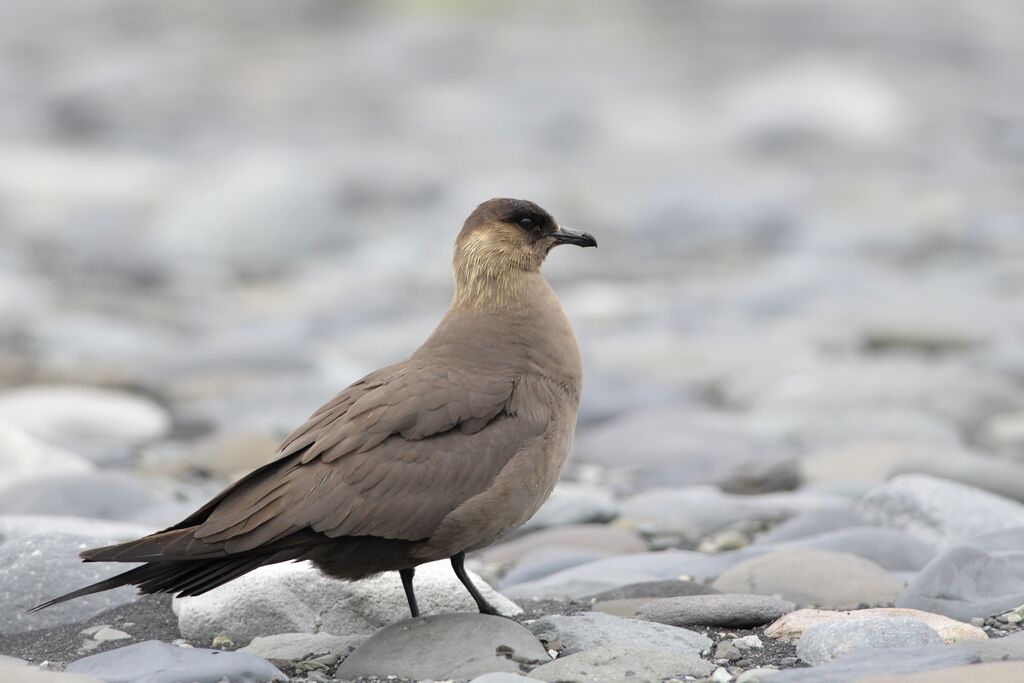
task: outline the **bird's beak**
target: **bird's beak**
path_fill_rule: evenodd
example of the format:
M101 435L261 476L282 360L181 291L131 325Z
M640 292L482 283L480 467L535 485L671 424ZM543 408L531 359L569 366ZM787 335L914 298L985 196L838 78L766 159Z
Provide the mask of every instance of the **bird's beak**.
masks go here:
M573 244L582 247L597 247L596 239L589 233L573 230L560 226L557 230L549 235L559 243Z

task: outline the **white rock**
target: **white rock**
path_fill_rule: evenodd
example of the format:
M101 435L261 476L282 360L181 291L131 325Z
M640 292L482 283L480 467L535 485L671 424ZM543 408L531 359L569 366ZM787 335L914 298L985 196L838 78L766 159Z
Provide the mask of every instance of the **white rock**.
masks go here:
M398 574L391 572L359 582L344 582L324 576L309 563L283 563L261 568L201 596L177 599L173 603L181 634L187 638L205 643L220 635L228 636L237 644L249 643L254 637L283 633L314 633L322 631L345 635L368 634L409 616L405 595ZM457 612L477 611L476 605L456 577L446 560L418 566L415 578L415 588L421 615ZM469 573L487 600L504 615L510 616L522 613L519 607L493 590L477 576Z
M787 641L796 640L808 628L824 623L843 620L866 618L890 618L897 617L919 621L931 627L947 644L956 642L989 639L985 631L977 626L952 619L945 616L915 609L899 608L870 608L853 611L838 611L811 609L801 609L783 616L768 626L764 632L765 637Z
M709 679L717 683L728 683L733 680L733 677L725 667L717 667Z
M993 416L983 427L980 435L985 444L1000 454L1024 460L1024 411L1020 411Z
M131 639L131 635L121 630L110 627L103 627L91 635L94 640L102 642L118 640Z
M73 453L47 443L12 424L0 420L0 489L17 481L43 476L89 472L96 468L91 462Z
M31 385L0 393L0 418L44 439L60 444L70 443L81 444L88 450L136 445L161 437L170 430L171 418L166 410L148 398L120 391L87 386L59 385Z
M870 491L859 504L858 511L868 522L904 530L928 542L942 542L989 532L1024 526L1024 505L1000 496L969 486L921 474L903 474Z
M762 641L755 635L751 635L733 639L733 644L741 651L747 651L755 649L762 649L764 646Z
M868 649L908 648L943 644L942 639L934 630L922 622L902 617L883 618L858 618L847 620L826 622L808 628L797 643L797 656L811 665L823 664L847 653Z
M738 84L727 94L719 121L726 133L741 139L754 141L795 136L851 144L880 143L891 139L903 129L908 119L906 104L895 87L881 79L880 75L845 64L823 64L818 60L789 63L761 72L753 79Z

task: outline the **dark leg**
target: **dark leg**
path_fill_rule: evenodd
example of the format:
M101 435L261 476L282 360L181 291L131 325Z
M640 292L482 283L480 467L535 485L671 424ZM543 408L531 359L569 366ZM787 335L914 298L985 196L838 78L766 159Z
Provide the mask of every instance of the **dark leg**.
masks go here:
M412 617L414 618L419 616L419 610L417 604L413 586L413 579L415 572L415 568L400 569L400 574Z
M480 612L484 614L500 616L497 610L486 601L471 581L466 572L464 566L465 554L460 552L451 558L452 566L456 575L471 595L476 603Z

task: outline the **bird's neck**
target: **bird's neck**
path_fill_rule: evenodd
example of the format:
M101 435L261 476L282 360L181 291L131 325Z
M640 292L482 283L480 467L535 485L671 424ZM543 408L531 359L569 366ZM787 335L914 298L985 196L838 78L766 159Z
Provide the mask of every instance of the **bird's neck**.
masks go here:
M548 288L547 283L538 271L526 270L517 267L497 266L488 266L484 264L464 264L456 264L454 272L455 292L452 304L452 310L471 311L515 315L528 311L536 301L536 290Z

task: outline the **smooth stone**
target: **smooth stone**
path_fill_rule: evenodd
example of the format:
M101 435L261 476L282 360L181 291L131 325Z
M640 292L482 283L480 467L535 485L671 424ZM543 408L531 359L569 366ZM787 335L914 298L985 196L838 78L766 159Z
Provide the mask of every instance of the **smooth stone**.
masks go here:
M890 571L916 571L925 566L935 555L937 550L934 545L902 531L880 527L860 526L825 533L784 543L765 546L758 543L747 547L747 553L757 553L763 550L774 551L803 548L844 552L869 560Z
M91 634L91 638L96 641L105 642L119 640L132 639L131 635L121 630L110 627L104 627Z
M866 453L870 456L875 445L911 445L922 448L926 444L946 450L962 446L961 434L955 424L918 409L866 408L839 413L819 413L813 410L776 413L771 413L774 419L789 419L792 423L791 434L803 447L803 459L815 457L818 453L841 450L847 447L855 448L868 447ZM847 467L856 471L858 462L846 462Z
M157 529L151 526L84 517L40 514L2 514L0 518L0 543L27 536L57 534L65 534L108 538L118 542L132 540L153 532Z
M320 631L319 633L285 633L256 637L248 645L236 651L251 654L269 660L300 661L314 657L330 654L338 654L345 656L367 639L363 636L337 636Z
M226 679L235 683L266 683L270 681L287 681L288 677L264 659L248 654L200 648L183 648L152 640L82 658L69 664L65 671L93 675L108 683L180 683L185 680L194 683L218 683Z
M575 548L609 554L623 554L643 552L647 550L647 545L637 533L616 526L601 524L580 524L559 526L536 531L525 536L489 547L479 552L476 557L485 563L506 564L516 564L525 556L536 550L549 547L562 549L567 548Z
M680 534L694 541L739 522L757 521L764 523L778 523L799 513L835 507L848 507L846 501L837 497L818 494L794 493L777 493L752 496L727 494L712 486L697 486L681 489L656 489L642 492L623 501L621 507L621 516L617 524L651 534L667 533Z
M469 683L529 683L534 680L528 677L510 673L495 672L476 677Z
M590 612L571 616L557 615L542 617L529 623L528 627L535 636L546 642L560 641L566 650L570 652L609 647L641 648L646 647L668 650L684 651L697 656L712 645L712 641L704 635L682 628L613 616L607 614Z
M574 455L580 462L601 466L624 490L633 491L665 486L726 485L741 493L762 493L769 490L790 489L796 485L795 472L787 466L796 454L787 439L743 417L732 413L697 412L691 404L650 408L611 420L580 433L575 440Z
M853 683L966 683L972 681L1000 681L1008 683L1014 681L1024 681L1024 662L1010 661L1006 662L991 662L958 667L939 669L923 672L892 676L871 676L856 679Z
M858 512L870 523L904 530L928 542L938 543L1000 530L1024 526L1024 504L972 487L922 474L906 474L898 476L869 492L859 503Z
M878 75L849 65L804 57L791 57L785 61L749 73L732 84L723 93L719 124L724 133L738 145L755 149L770 148L788 140L795 145L814 141L822 144L867 149L891 144L904 134L911 122L912 106L907 97Z
M1024 604L1024 527L976 536L947 548L912 579L896 601L896 606L918 609L964 620L998 614Z
M797 410L831 413L853 410L890 408L916 410L921 409L964 426L974 425L994 413L1020 409L1024 404L1024 395L1012 380L994 372L947 363L938 363L925 359L864 357L842 361L824 362L795 372L789 367L764 369L761 377L747 378L724 387L724 398L732 405L747 409L792 411Z
M1013 461L975 454L964 454L954 458L935 458L917 459L895 464L890 472L894 475L914 473L924 474L957 482L983 490L1020 502L1024 501L1024 465Z
M781 522L762 534L756 537L755 543L762 544L782 543L820 535L825 533L862 525L863 520L850 505L824 508L823 509L799 513Z
M907 648L877 649L849 653L839 659L810 668L784 670L770 680L774 683L848 683L857 679L871 676L916 673L985 662L1008 660L1024 660L1024 632L1002 638L980 641L973 641L944 645Z
M801 460L801 474L805 482L811 483L853 481L877 485L887 481L900 467L919 462L944 462L970 459L970 454L960 443L946 444L924 441L897 439L865 439L812 452Z
M779 669L768 667L758 667L760 668L750 669L739 674L734 681L737 683L762 683L774 675L779 673Z
M538 580L510 586L504 591L509 597L527 599L576 599L636 583L676 579L683 577L698 580L716 577L728 568L742 560L727 554L714 556L692 551L665 551L616 556L566 569Z
M268 148L248 150L199 173L164 205L164 209L156 218L149 235L153 249L176 261L187 263L202 261L224 264L245 275L264 275L276 273L288 263L281 254L309 255L330 244L337 244L344 232L337 227L341 218L328 177L322 174L304 158L282 150ZM301 231L293 230L292 225L304 225Z
M0 681L15 683L106 683L100 679L86 674L63 673L43 670L28 665L8 664L0 659Z
M621 599L602 601L598 601L591 604L591 611L619 617L630 618L635 618L640 607L649 602L651 598L633 598L629 599Z
M27 609L72 590L104 579L132 568L133 564L82 563L77 554L86 549L110 544L110 538L59 534L49 534L40 536L27 536L8 541L0 546L0 634L20 633L67 624L79 623L115 607L136 601L137 597L134 587L122 587L72 600L35 613L27 613Z
M872 605L893 603L903 588L903 583L874 563L851 554L820 550L799 549L780 551L747 560L725 571L712 585L718 590L728 593L751 593L780 596L784 599L799 605L811 605L840 609L854 608L864 604Z
M765 637L786 641L798 639L806 629L819 624L858 618L885 618L896 617L914 619L925 624L938 633L945 643L950 643L973 640L984 640L988 638L984 630L976 626L933 613L904 608L871 608L861 610L840 612L836 611L809 609L798 610L785 615L768 626L764 632Z
M176 599L173 603L181 634L188 639L205 643L220 635L226 636L237 643L248 643L255 637L283 633L312 633L323 631L348 635L370 634L385 626L409 617L408 606L399 576L394 572L356 582L345 582L322 575L310 562L276 564L258 569L201 596ZM415 578L415 588L421 615L477 611L477 607L446 561L441 561L418 566ZM507 617L522 612L517 606L470 572L473 581L487 600Z
M554 683L573 682L588 682L660 680L679 677L702 677L710 675L714 669L712 665L696 656L676 651L645 648L606 647L568 655L534 669L529 673L529 677Z
M240 473L246 473L274 460L281 439L269 432L251 428L247 429L239 428L207 436L195 442L179 444L167 455L151 451L144 452L141 468L177 477L199 473L220 478L234 479Z
M163 497L139 479L125 473L105 471L78 475L65 475L34 479L0 490L0 514L30 514L63 515L122 521L128 519L139 512L162 501Z
M29 385L0 393L0 420L13 424L49 442L63 446L73 446L87 455L95 454L100 457L109 449L119 450L157 439L167 434L171 427L171 417L164 408L148 398L122 391L89 386L57 385Z
M684 580L671 579L667 580L653 581L631 584L598 593L585 597L584 600L605 601L629 599L645 599L649 601L653 599L695 595L705 595L719 592L707 584Z
M559 571L607 557L607 553L575 548L559 548L546 547L529 552L505 575L499 583L499 587L503 589L516 584L539 579Z
M1024 410L992 416L981 428L979 438L990 450L1003 456L1020 461L1024 460Z
M943 640L931 627L919 621L902 617L875 618L860 617L844 620L830 621L807 628L797 642L796 653L803 661L814 666L830 661L848 653L869 649L883 649L917 647L942 644Z
M561 526L591 523L604 523L615 519L619 514L619 507L612 493L605 489L597 486L563 481L556 485L550 496L536 513L520 528L524 531L529 531Z
M716 594L663 598L646 603L638 611L638 619L674 626L709 626L739 628L750 628L768 623L795 609L795 604L774 597L746 594Z
M369 676L445 680L467 680L486 673L497 672L519 673L540 663L550 662L550 658L543 646L522 626L512 620L480 614L446 614L404 620L382 629L369 638L344 661L335 673L336 677L348 680Z
M66 474L79 474L95 471L95 465L88 460L71 452L50 444L20 428L8 423L0 421L0 488L35 478Z

